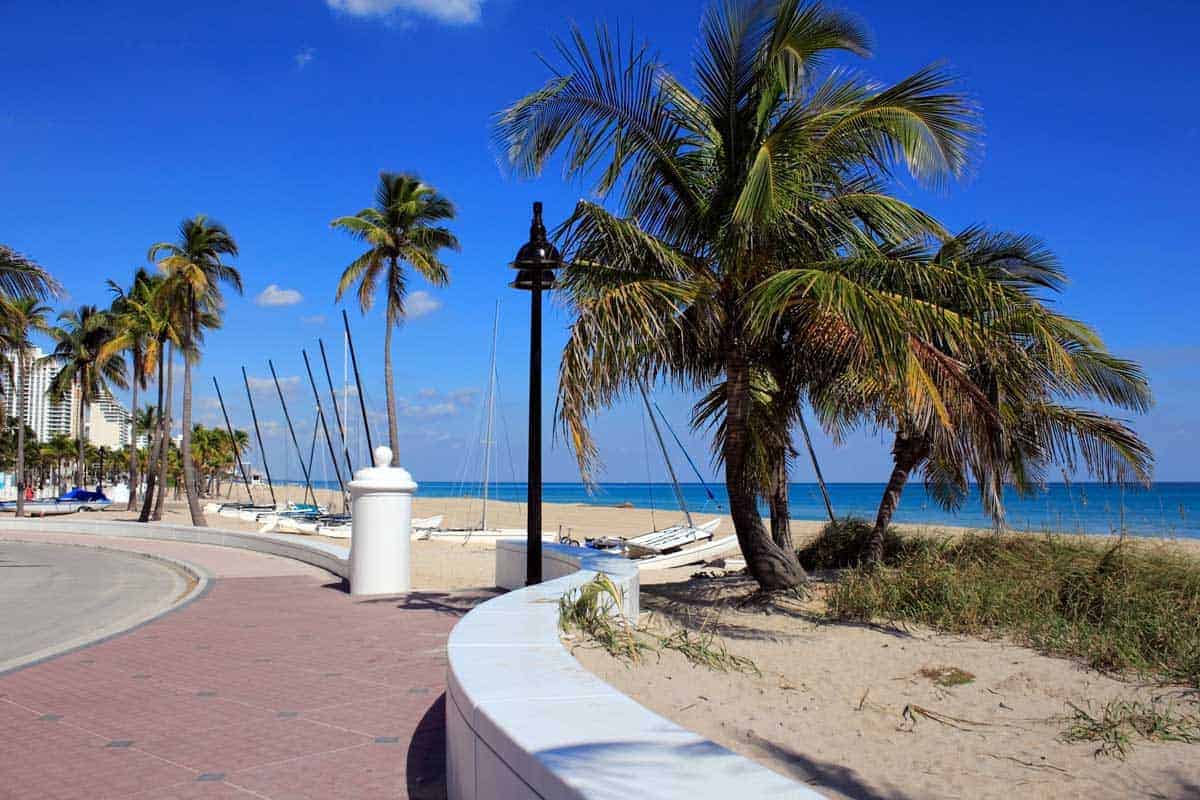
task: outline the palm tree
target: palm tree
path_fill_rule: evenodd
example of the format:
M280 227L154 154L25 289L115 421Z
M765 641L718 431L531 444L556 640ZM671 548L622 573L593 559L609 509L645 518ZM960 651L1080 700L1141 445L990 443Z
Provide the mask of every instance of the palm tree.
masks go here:
M384 359L389 441L393 454L393 465L399 465L398 425L393 377L391 341L393 330L404 322L407 281L403 265L408 264L433 286L442 287L449 283L448 267L440 260L440 251L444 249L459 251L459 241L448 229L436 224L455 218L455 208L449 200L414 176L383 172L376 193L376 205L351 216L339 217L331 222L332 227L346 232L368 245L369 249L344 269L335 292L337 302L357 282L357 298L361 310L364 314L373 306L376 289L382 276L386 300Z
M33 345L29 337L31 332L49 333L51 328L48 319L51 309L35 297L24 297L6 302L0 314L0 321L5 326L2 335L5 348L14 354L16 363L12 366L16 376L15 385L18 407L17 446L15 469L15 478L17 490L16 515L20 517L24 515L25 465L25 440L27 411L25 390L28 371L31 365L31 350Z
M110 345L126 352L129 358L132 390L131 407L137 414L139 389L145 390L153 362L147 362L147 346L153 324L153 313L152 304L156 290L155 277L140 267L135 273L130 289L127 291L110 279L107 284L114 297L110 310L117 334ZM139 477L137 450L134 445L129 451L129 481L130 489L127 510L136 508ZM132 443L136 445L137 431L136 418L131 428Z
M1109 354L1098 334L1086 325L1049 309L1041 296L1061 292L1066 280L1056 257L1036 238L972 228L946 241L933 252L910 251L903 256L926 268L981 277L1009 297L1003 312L984 319L982 337L965 349L932 337L923 358L930 373L945 375L947 388L938 407L916 402L903 384L887 380L888 374L865 360L822 389L817 403L825 424L839 434L862 419L893 433L893 468L879 505L873 533L864 545L863 559L869 566L880 563L885 535L910 476L921 468L934 500L950 510L959 507L975 483L983 506L1000 527L1004 520L1003 488L1008 484L1024 495L1043 483L1047 467L1056 464L1072 472L1079 466L1104 481L1149 480L1153 458L1148 446L1125 423L1089 408L1068 405L1079 400L1142 413L1152 405L1150 389L1139 365ZM964 313L963 297L939 297L931 293L923 299L951 313ZM786 283L787 273L775 279Z
M62 287L45 269L29 258L0 243L0 297L8 300L13 298L32 297L44 300L61 295Z
M225 227L200 215L181 223L177 242L159 242L149 249L149 260L157 262L177 290L184 316L182 346L184 361L184 381L182 399L182 451L190 452L192 401L192 364L199 359L199 344L205 319L218 319L223 306L222 284L228 283L239 293L243 292L241 277L237 269L221 261L224 256L236 256L238 252L236 243ZM193 525L205 526L206 522L196 493L194 469L190 458L183 461L188 504Z
M590 414L633 392L641 380L662 380L687 391L718 391L714 448L724 467L734 526L750 571L763 589L790 588L805 578L786 536L777 541L763 525L756 499L785 484L790 443L779 427L796 418L797 390L837 352L838 341L813 322L819 314L858 334L885 353L890 368L907 361L910 304L866 289L870 261L881 244L944 234L931 217L888 194L889 179L900 166L929 184L961 175L970 165L976 123L974 111L942 68L927 67L888 87L837 69L821 76L821 68L836 51L867 54L866 34L853 19L816 3L747 1L715 4L706 12L694 66L696 91L689 90L644 48L626 49L600 28L593 45L577 30L558 49L564 64L544 86L508 107L497 119L496 137L508 163L520 176L536 176L555 153L562 153L568 178L598 174L597 192L602 198L619 189L621 210L615 214L596 202L580 202L562 229L562 245L571 263L562 274L567 303L574 317L560 365L558 419L588 480L599 460L588 426ZM803 306L791 306L784 326L755 323L747 305L756 287L781 268L803 266L809 277ZM804 358L800 384L773 369L780 355ZM760 402L775 408L780 418L761 426L753 415ZM760 387L779 396L755 396Z
M138 437L144 433L147 435L147 440L149 443L149 436L156 423L155 412L155 405L148 403L141 408L134 408L131 429L131 435L135 450L141 450L137 445Z
M47 458L55 463L56 467L55 475L57 483L55 492L60 495L65 492L65 486L63 482L64 470L63 462L75 457L77 448L75 443L66 434L56 434L51 437L50 441L43 446L43 451Z
M77 424L78 446L76 472L76 484L82 487L84 483L86 428L86 411L90 405L111 392L110 385L124 389L127 385L125 362L121 359L103 354L104 348L115 335L112 318L107 312L90 305L84 305L75 310L64 311L59 316L60 325L50 331L57 345L48 359L60 360L64 365L51 382L50 391L52 399L61 400L74 391L78 392Z

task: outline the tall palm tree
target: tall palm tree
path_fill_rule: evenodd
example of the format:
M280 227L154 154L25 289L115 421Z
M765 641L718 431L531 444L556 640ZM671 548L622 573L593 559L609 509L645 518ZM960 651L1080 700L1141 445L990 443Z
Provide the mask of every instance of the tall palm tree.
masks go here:
M338 302L356 282L358 303L364 315L372 307L381 277L386 298L384 359L389 441L393 454L393 465L399 465L398 426L392 364L392 331L404 321L407 283L404 265L409 265L429 283L440 288L449 282L448 268L440 259L440 250L460 250L458 239L447 228L436 224L455 218L455 208L449 200L413 175L383 172L380 176L375 205L352 216L339 217L330 223L333 228L343 230L370 248L344 269L335 295Z
M157 289L155 283L162 280L151 275L145 268L139 268L135 273L131 286L128 291L112 280L107 281L109 288L114 296L110 310L117 333L110 345L124 351L129 357L132 390L131 407L136 415L138 408L139 389L146 390L152 362L147 362L147 346L153 326L153 303ZM129 450L129 483L130 487L127 511L136 508L139 480L139 464L136 445L137 427L135 419L131 429L132 446Z
M110 385L125 389L128 385L124 359L103 355L104 348L115 335L112 318L107 312L90 305L84 305L75 310L64 311L59 316L59 324L50 333L57 343L53 353L46 358L60 360L64 365L51 382L50 391L52 399L61 400L73 392L78 392L77 420L78 446L76 473L76 485L83 487L84 479L87 408L111 392Z
M199 345L205 320L218 319L223 307L222 285L227 283L241 294L242 284L240 273L221 259L226 256L237 257L238 245L224 226L199 215L181 222L177 242L159 242L149 249L149 260L157 262L177 291L184 317L182 333L182 351L184 358L184 379L182 399L182 451L190 452L192 404L192 364L199 359ZM196 493L194 469L191 459L185 458L183 464L188 504L193 525L206 526L206 522Z
M954 79L942 69L929 66L888 87L844 71L821 71L833 53L867 54L867 36L855 21L818 3L744 1L714 4L704 15L692 91L644 48L626 48L600 28L593 43L577 30L558 47L563 64L544 86L508 107L496 120L497 141L508 162L520 176L536 176L557 152L569 177L598 175L597 192L602 198L620 190L618 214L595 202L580 202L562 229L562 245L571 263L562 274L567 304L575 316L560 365L558 417L587 479L599 458L587 424L593 411L633 392L641 380L662 380L688 391L720 390L715 450L724 467L734 526L750 571L763 589L790 588L805 578L787 539L777 543L763 524L756 500L769 492L764 475L784 486L788 467L776 421L770 440L755 444L755 385L787 387L771 369L781 352L802 356L816 370L838 344L809 322L819 311L887 351L890 366L905 362L908 304L863 289L865 262L882 244L944 234L934 219L887 193L890 177L901 167L928 184L959 176L970 166L976 125L974 109L954 88ZM752 324L746 303L757 286L782 267L807 267L807 313L782 328ZM771 403L786 420L797 404L782 394Z
M27 316L39 305L38 301L60 296L62 289L59 283L41 266L31 259L0 243L0 324L4 337L14 339L6 343L8 349L16 351L17 359L16 371L22 382L25 376L28 334L29 330L36 329L35 321ZM18 427L18 449L20 453L17 461L18 515L22 514L24 501L22 484L24 473L23 446L25 419L23 386L17 386L20 423Z
M25 388L29 369L31 365L31 352L33 345L29 337L32 332L49 333L51 329L49 322L50 308L34 297L23 297L4 303L0 316L4 329L1 335L5 348L15 357L15 364L11 365L16 378L14 382L18 408L17 445L15 468L15 480L17 489L16 516L23 516L25 497L25 438L27 413Z

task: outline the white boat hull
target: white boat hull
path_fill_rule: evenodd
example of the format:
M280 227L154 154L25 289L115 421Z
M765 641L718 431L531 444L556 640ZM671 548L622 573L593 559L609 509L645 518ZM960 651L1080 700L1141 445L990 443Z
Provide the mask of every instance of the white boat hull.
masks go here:
M736 550L738 546L737 536L733 535L725 538L713 540L702 544L672 553L653 557L634 560L640 570L660 570L701 563Z

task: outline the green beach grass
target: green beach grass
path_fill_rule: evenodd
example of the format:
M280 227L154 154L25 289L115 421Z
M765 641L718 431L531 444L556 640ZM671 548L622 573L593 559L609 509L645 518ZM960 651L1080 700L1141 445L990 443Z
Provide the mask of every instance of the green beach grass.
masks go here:
M871 526L861 520L847 519L830 526L797 554L807 570L842 569L826 597L829 618L844 621L879 621L916 623L946 632L986 637L1004 636L1049 654L1079 659L1096 669L1112 673L1128 673L1158 681L1200 686L1200 560L1164 546L1130 540L1090 540L1083 537L973 534L950 536L916 535L887 532L883 565L872 571L857 566L858 551Z

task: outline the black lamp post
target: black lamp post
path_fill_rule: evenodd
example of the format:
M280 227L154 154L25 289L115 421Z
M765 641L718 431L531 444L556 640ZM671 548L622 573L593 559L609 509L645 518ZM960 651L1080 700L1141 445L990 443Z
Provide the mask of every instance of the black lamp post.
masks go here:
M535 202L529 240L519 251L511 266L520 272L511 287L530 291L531 301L528 453L527 540L527 585L539 584L542 579L541 560L542 528L541 400L542 291L553 289L555 281L555 271L562 266L561 253L548 239L542 219L542 202Z

